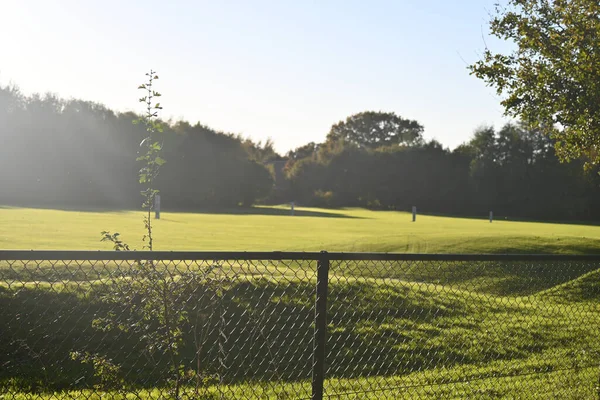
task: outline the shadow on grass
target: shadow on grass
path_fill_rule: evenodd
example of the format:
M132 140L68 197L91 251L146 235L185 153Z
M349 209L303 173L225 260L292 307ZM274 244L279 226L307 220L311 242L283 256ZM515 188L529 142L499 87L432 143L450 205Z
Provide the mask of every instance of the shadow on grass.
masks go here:
M265 207L227 207L223 208L197 208L163 209L161 213L179 213L202 214L252 215L279 216L290 216L291 212L290 209ZM14 209L25 208L45 210L53 210L79 212L116 213L136 211L142 212L142 209L128 208L81 206L61 206L7 205L0 205L0 209ZM295 209L294 216L299 217L314 217L335 218L364 219L366 218L355 216L341 212L339 213L323 211Z
M183 213L214 214L247 215L283 216L291 216L291 210L283 208L261 207L238 207L236 208L214 208L190 209L173 210L174 212ZM356 216L341 212L338 213L334 212L310 210L299 209L295 209L293 217L313 217L336 218L359 219L365 219L365 217Z
M17 205L11 204L0 204L0 210L6 209L7 210L14 209L12 210L23 209L50 210L58 211L79 212L114 213L122 213L132 211L142 211L141 209L112 207L89 206L67 205L63 205L59 206L55 205L41 205L21 204Z
M162 387L169 376L170 361L162 350L147 350L144 330L98 329L94 321L112 315L109 320L129 323L142 315L134 311L139 309L141 298L134 299L128 304L105 302L105 294L115 290L110 285L94 286L92 290L55 291L52 287L11 290L0 287L0 326L3 339L0 343L0 388L10 384L14 391L34 393L93 388L99 381L90 365L73 359L72 351L99 355L118 365L122 383L132 388ZM263 279L248 281L232 281L217 287L194 283L182 290L183 296L175 304L185 310L190 319L181 324L181 342L177 361L188 368L199 368L203 377L217 376L227 366L227 376L224 383L289 381L307 380L311 378L314 328L314 282L275 282ZM428 296L416 294L403 287L381 286L362 283L347 283L331 285L332 302L329 343L332 353L328 361L336 367L331 377L350 377L358 371L364 376L386 375L399 373L394 367L403 364L403 374L420 370L433 361L446 365L453 365L464 360L464 354L453 355L446 346L438 352L439 356L418 350L421 343L415 339L414 325L464 315L463 303L454 302L452 307L444 307L441 296ZM361 352L362 365L357 367L357 349ZM411 343L400 349L394 347L403 343Z
M493 222L518 222L531 223L550 224L573 225L596 226L600 226L600 221L569 220L565 219L560 220L548 219L546 220L534 218L520 217L514 217L503 215L498 215L494 212ZM489 214L469 215L454 214L430 212L418 212L419 215L435 217L479 220L483 222L489 222ZM404 210L396 210L400 212ZM408 209L406 212L410 212Z
M508 236L503 238L506 243L495 245L493 249L489 249L488 243L489 237L469 237L469 243L473 249L487 249L486 253L501 254L558 254L589 255L600 254L600 239L585 237L552 237L541 238L537 236Z

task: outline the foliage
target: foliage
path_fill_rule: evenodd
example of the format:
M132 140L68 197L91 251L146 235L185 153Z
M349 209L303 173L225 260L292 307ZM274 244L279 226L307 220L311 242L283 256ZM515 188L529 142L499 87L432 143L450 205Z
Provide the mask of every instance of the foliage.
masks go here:
M564 160L572 160L584 156L592 163L599 163L600 156L600 70L597 66L600 61L600 3L596 0L509 0L505 7L498 6L490 24L491 34L516 45L514 50L508 54L495 53L487 48L480 61L470 66L471 72L497 90L499 94L505 96L502 102L507 113L519 118L551 135L556 141L557 154Z
M412 146L385 146L369 149L350 144L328 142L319 146L317 151L308 154L305 158L288 162L287 175L291 185L290 198L295 198L300 204L320 206L326 205L317 193L331 192L332 206L357 206L373 208L408 210L414 204L423 212L470 215L485 215L490 211L507 216L529 218L598 220L600 215L595 206L600 196L600 178L581 169L581 161L562 165L554 150L555 141L538 129L531 129L527 124L511 123L497 129L488 126L477 129L471 140L452 151L445 149L435 140Z
M198 272L176 273L165 268L161 268L153 261L138 261L128 272L130 276L118 276L112 280L110 290L101 297L103 302L119 307L125 305L126 309L120 313L110 312L107 316L96 318L93 322L94 326L103 331L117 330L139 334L150 358L160 354L167 355L169 367L167 374L173 397L179 400L182 382L185 372L180 357L180 347L183 341L181 326L187 322L188 315L185 305L190 286L202 287L203 280L198 278ZM147 242L146 249L153 251L152 212L155 198L159 192L154 186L159 170L167 162L161 157L162 144L157 141L154 135L163 130L158 118L158 110L162 109L160 103L154 103L154 99L162 95L154 89L154 82L159 78L153 70L146 74L148 81L138 87L147 93L138 100L146 106L146 113L134 124L144 123L147 135L139 145L143 149L135 161L143 163L139 173L139 183L146 187L140 192L144 198L143 204L145 232L142 241ZM77 352L74 358L86 363L91 363L102 381L113 381L118 369L98 355L81 355ZM102 231L102 241L112 242L115 251L129 251L130 247L119 239L120 234ZM204 278L207 271L200 271L200 275ZM195 376L201 376L202 371L196 371Z
M146 76L149 77L147 83L141 85L137 88L146 92L144 96L139 99L139 102L144 103L146 110L141 119L133 120L134 124L143 123L146 129L147 135L139 145L145 150L135 160L142 163L142 167L139 172L139 183L146 186L141 193L145 199L141 207L147 212L144 218L144 222L147 232L144 236L143 240L148 242L147 249L153 250L152 222L151 215L154 205L155 199L159 192L155 187L155 183L160 167L166 162L161 156L162 145L154 138L154 134L163 131L162 126L158 120L158 110L162 109L160 103L153 104L156 97L160 97L162 95L153 89L154 81L158 79L156 72L151 70Z
M379 112L367 111L349 116L345 121L341 121L332 126L327 138L328 141L342 141L356 145L362 148L371 148L389 145L393 145L406 144L410 145L418 143L422 140L423 127L417 121L405 119L392 112Z
M91 364L94 371L94 375L98 381L96 388L105 391L109 391L121 388L124 383L119 366L114 364L111 360L104 356L87 352L79 352L71 352L71 359L78 361L84 364Z
M156 72L152 70L146 74L148 81L137 88L146 91L145 95L139 99L139 102L144 103L146 109L145 113L140 119L132 121L136 125L142 123L145 127L147 135L141 142L140 146L143 150L136 159L137 162L141 162L142 166L138 173L139 183L146 187L140 192L144 198L142 205L142 209L146 212L144 216L144 222L145 232L142 241L147 243L147 250L153 251L152 217L151 213L154 206L155 199L159 192L155 187L155 182L160 168L166 162L161 156L162 145L152 136L158 132L162 132L162 126L158 120L158 110L162 109L160 103L153 104L154 99L162 95L153 89L154 81L158 79ZM101 231L102 241L112 242L114 251L129 251L130 247L119 239L120 234L117 232L113 234L109 231Z
M321 145L314 142L309 142L307 144L291 150L286 154L287 161L285 167L286 172L289 172L296 162L303 160L315 160L321 146Z
M267 139L264 144L260 141L256 143L249 139L244 139L238 138L242 141L242 145L248 154L250 159L256 161L263 163L266 163L280 159L280 157L277 153L274 148L274 143L271 138Z
M132 155L139 151L146 152L147 141L140 149L140 144L148 134L143 122L133 126L132 121L145 118L131 112L117 113L100 104L75 99L67 100L51 95L37 96L25 96L14 86L0 86L0 180L0 204L24 206L94 210L105 209L139 209L139 164ZM235 207L242 203L253 203L269 194L274 180L261 162L252 160L243 143L233 135L216 131L199 123L191 124L184 121L157 121L163 127L163 133L156 131L152 137L163 147L161 158L169 160L168 167L163 169L154 182L155 189L178 195L163 198L163 206L173 210L193 210L216 207Z
M316 206L321 207L333 207L335 204L334 199L334 195L332 191L329 191L325 192L321 190L316 190L314 193L313 201Z
M159 364L160 360L169 367L162 369L157 364L154 368L162 372L161 379L165 380L169 385L173 398L178 399L183 384L187 381L195 381L198 390L204 381L212 379L201 359L201 349L205 333L199 331L194 338L194 355L196 359L196 369L185 368L182 350L184 343L184 326L188 326L191 318L197 323L202 324L210 308L216 307L214 301L219 295L219 284L210 276L215 266L211 265L197 270L175 271L151 261L136 262L128 271L123 271L123 276L116 274L110 282L110 289L100 296L102 301L115 307L104 316L94 318L93 326L103 331L119 331L137 337L144 348L143 355L145 359ZM193 297L196 301L191 307L188 303Z
M111 232L107 231L102 231L101 233L102 237L101 242L109 242L113 244L113 250L118 251L130 251L130 248L128 244L124 242L120 239L120 233L116 232L111 234Z
M298 205L361 206L386 209L408 210L415 204L421 211L463 215L485 215L492 209L496 214L527 218L600 221L600 178L580 170L584 160L577 159L570 164L560 164L554 149L556 141L528 124L479 129L470 141L451 151L434 142L407 143L367 147L341 140L307 144L291 151L284 157L276 155L270 142L259 144L211 129L200 123L193 125L184 121L158 121L165 131L153 133L168 164L154 180L155 189L172 194L163 199L163 205L174 211L231 210L241 205L248 206L264 199L274 205L295 200ZM51 208L97 210L136 208L139 203L139 165L131 155L140 149L139 145L147 135L144 124L132 125L130 121L141 118L133 113L116 114L102 105L76 100L65 101L54 96L23 96L16 87L2 87L0 91L0 122L7 128L0 131L3 144L0 148L0 204ZM331 192L326 202L315 194ZM278 176L276 190L273 190L274 176Z

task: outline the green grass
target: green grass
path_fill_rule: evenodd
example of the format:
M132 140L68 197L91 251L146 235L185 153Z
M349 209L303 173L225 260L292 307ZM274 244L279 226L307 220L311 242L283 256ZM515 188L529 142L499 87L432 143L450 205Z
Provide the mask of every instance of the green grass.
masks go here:
M442 262L393 263L335 262L331 266L328 319L328 375L326 393L340 399L480 398L598 399L600 309L600 271L594 263ZM0 341L0 394L16 399L70 399L74 398L161 399L166 391L160 388L161 360L148 366L136 335L119 336L118 332L101 333L92 327L93 319L110 311L98 295L108 288L110 274L116 267L126 271L128 264L108 263L104 266L78 262L29 264L17 261L0 263L0 334L10 339ZM413 224L409 213L349 209L343 210L301 209L291 218L283 208L267 207L232 213L165 213L155 224L157 250L305 250L455 253L600 253L600 226L498 221L422 216ZM224 330L228 377L223 385L206 385L198 396L189 385L184 388L190 399L248 398L289 399L310 397L310 363L315 276L314 263L269 263L229 262L217 271L224 286L219 309L226 310L227 324ZM118 231L136 248L143 233L140 212L87 212L10 208L0 208L0 249L111 249L98 241L100 230ZM68 352L88 349L107 355L129 372L130 393L90 391L94 380L90 370L69 359ZM211 330L201 357L208 371L217 371L220 366L216 351L220 333ZM204 310L217 310L200 287L187 301L192 315L197 304ZM188 326L182 355L186 365L194 365L193 328ZM23 392L47 384L53 391ZM167 265L167 269L178 274L178 265Z
M490 370L491 378L475 374L471 376L465 375L465 371L447 370L455 376L461 374L462 378L469 381L448 381L442 384L431 384L427 373L418 373L411 377L414 384L407 387L406 382L400 379L365 378L361 379L334 379L325 381L325 398L344 399L450 399L454 400L473 399L489 400L496 399L515 399L520 398L546 400L590 400L598 398L598 390L596 382L600 369L597 367L579 370L558 371L546 373L516 376L498 377L493 376L494 371ZM275 386L260 384L246 384L203 388L198 394L192 389L185 389L182 398L187 399L213 400L222 399L249 399L254 398L278 400L297 399L310 399L310 382L292 383L279 383ZM156 389L142 390L134 394L123 394L116 392L105 393L91 390L68 391L36 396L39 400L70 400L74 399L99 400L106 398L117 400L135 399L140 400L164 399L169 392L165 389ZM19 400L28 400L32 397L26 394L16 394L10 399ZM357 393L357 388L366 388L366 391Z
M161 220L154 221L156 250L236 250L343 251L442 253L600 253L600 226L507 221L499 220L491 224L487 220L419 215L416 223L412 223L410 213L349 209L333 210L297 208L297 216L291 217L286 209L279 207L261 207L248 210L235 210L230 213L179 213L163 212ZM0 249L111 249L108 244L99 242L100 230L120 231L124 240L140 250L143 244L140 239L143 235L142 212L128 211L86 212L0 207Z
M597 339L600 323L597 305L600 295L594 279L598 272L591 272L566 282L522 296L515 292L499 295L472 285L471 278L449 285L380 278L349 278L343 275L332 277L329 290L328 347L329 379L326 384L327 392L343 398L517 398L524 392L531 394L528 398L595 399L600 345ZM229 381L225 385L203 387L204 398L242 398L250 392L261 398L302 398L309 388L314 286L313 277L287 281L284 274L266 280L239 274L237 270L224 270L228 277L221 305L226 312L228 324L224 329ZM17 376L67 389L75 377L91 381L90 372L67 359L71 350L97 349L128 369L130 379L140 379L141 388L130 390L129 398L161 398L161 390L147 386L156 380L156 364L148 365L144 355L135 351L136 336L101 335L91 327L93 318L109 310L96 297L106 284L98 280L93 283L30 284L24 288L17 285L0 287L0 320L8 338L24 338L26 353L9 341L0 345L8 376L17 372ZM215 331L202 358L208 370L218 366L215 352L218 338ZM67 390L52 393L57 398L83 398L92 392ZM284 381L278 381L268 365L276 359ZM201 291L186 301L189 305L203 304ZM185 346L182 350L193 366L194 351ZM141 371L132 365L137 359L147 366ZM420 269L436 270L437 265L421 265ZM111 391L109 398L124 398ZM538 277L555 275L547 270ZM15 398L32 398L24 394Z

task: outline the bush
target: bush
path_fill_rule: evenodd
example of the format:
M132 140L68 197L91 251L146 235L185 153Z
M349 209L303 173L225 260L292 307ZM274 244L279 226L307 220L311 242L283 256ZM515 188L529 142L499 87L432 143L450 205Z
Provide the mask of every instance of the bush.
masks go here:
M333 207L335 204L335 194L331 191L316 190L314 192L311 204L317 207Z

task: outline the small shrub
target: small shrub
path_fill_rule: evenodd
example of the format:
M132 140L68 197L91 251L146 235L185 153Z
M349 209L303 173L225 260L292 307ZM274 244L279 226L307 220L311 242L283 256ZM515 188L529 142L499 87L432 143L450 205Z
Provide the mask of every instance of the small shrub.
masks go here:
M335 194L331 191L316 190L314 193L312 202L314 206L319 207L333 207L335 203Z

